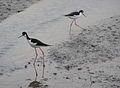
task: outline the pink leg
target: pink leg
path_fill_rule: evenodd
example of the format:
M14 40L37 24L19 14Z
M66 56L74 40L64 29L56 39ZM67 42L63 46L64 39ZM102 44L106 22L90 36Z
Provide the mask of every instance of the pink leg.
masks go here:
M81 27L77 24L76 20L75 19L75 25L80 28L82 29L86 29Z
M79 27L80 28L81 28L77 23L75 19L75 25Z
M70 25L69 35L71 35L71 28L75 20L73 19L72 23Z
M44 78L44 74L45 66L44 57L44 53L42 49L40 48L39 48L43 55L43 69L42 78Z
M35 49L35 54L36 54L33 64L36 76L35 79L36 82L38 74L37 72L36 65L35 65L37 57L38 56L36 48Z

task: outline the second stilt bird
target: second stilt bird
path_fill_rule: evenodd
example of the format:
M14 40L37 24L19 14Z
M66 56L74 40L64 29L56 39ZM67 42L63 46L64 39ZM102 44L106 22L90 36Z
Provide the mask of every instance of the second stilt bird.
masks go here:
M81 27L77 24L76 19L80 17L82 15L84 15L86 17L84 14L84 11L82 10L78 11L72 12L71 13L64 15L64 16L68 17L73 20L71 24L70 23L70 27L69 34L71 34L71 28L73 24L74 22L75 24L75 25L81 28L83 27Z

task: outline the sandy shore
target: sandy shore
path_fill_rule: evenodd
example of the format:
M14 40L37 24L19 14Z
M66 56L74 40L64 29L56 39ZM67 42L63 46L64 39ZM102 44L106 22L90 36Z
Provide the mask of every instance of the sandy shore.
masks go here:
M82 31L78 36L74 36L73 39L70 40L56 46L55 46L49 50L48 59L50 59L54 61L59 65L57 68L59 73L65 72L61 76L64 81L65 78L68 82L69 80L69 84L73 83L74 85L73 87L69 87L70 88L120 88L120 64L119 66L120 60L120 16L115 16L103 20L96 24L92 26L90 26ZM56 80L59 80L60 78L56 76ZM55 88L61 88L59 87L55 86L57 87ZM65 87L65 88L69 88L67 87ZM65 71L66 69L66 73Z
M6 75L1 76L0 80L1 82L1 88L52 88L120 88L120 58L119 60L120 52L120 29L120 16L115 16L103 20L99 23L93 26L90 26L84 30L77 36L73 36L72 39L62 43L54 46L48 50L48 54L45 59L46 66L45 71L45 76L46 80L44 82L41 78L41 73L42 65L41 61L38 61L36 65L40 64L37 67L39 75L37 81L34 81L35 76L33 76L34 74L34 70L31 64L26 68L25 69L17 68L13 71ZM39 87L34 87L37 86Z
M3 42L0 42L0 88L59 88L120 88L120 41L120 24L119 7L120 9L119 3L120 1L116 0L110 2L109 0L101 0L103 1L97 0L81 0L67 0L44 0L41 2L36 4L25 10L21 13L17 14L11 16L7 19L0 23L0 40ZM42 71L42 61L41 54L38 50L39 54L37 61L36 66L38 72L38 76L35 82L35 74L33 66L33 60L35 56L34 50L29 46L24 38L18 39L18 35L19 37L23 31L27 31L30 37L36 38L48 44L53 45L47 48L42 48L45 54L45 65L46 63L45 72L45 79L41 79ZM77 21L80 26L85 28L83 29L79 28L75 26L72 27L72 36L69 36L69 25L71 21L62 15L68 12L81 9L82 7L85 11L86 18L82 16ZM20 6L15 4L13 3L12 9L8 8L10 11L21 12L22 9L25 8L24 4L26 4L26 7L31 5L32 1L27 0L27 3L22 0L19 0ZM20 7L20 9L14 10L18 6ZM100 20L103 19L103 20L97 23L96 21ZM6 8L5 3L2 8ZM3 3L8 0L3 0L2 3ZM9 12L6 13L7 10L5 9L5 13L8 14ZM87 26L91 23L92 25ZM16 0L10 0L15 1ZM5 15L3 16L9 16Z
M13 14L21 12L25 10L25 9L29 7L33 4L41 0L0 0L0 22L5 19L9 16Z

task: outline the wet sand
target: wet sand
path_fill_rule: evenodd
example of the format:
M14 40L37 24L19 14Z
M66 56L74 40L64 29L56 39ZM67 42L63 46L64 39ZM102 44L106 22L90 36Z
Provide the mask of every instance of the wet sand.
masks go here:
M42 2L35 4L29 8L22 12L11 16L5 20L0 24L0 38L2 42L0 44L0 75L1 73L0 80L0 88L26 88L34 81L35 77L34 69L32 63L26 67L25 66L34 56L34 50L29 46L24 38L19 39L16 37L20 36L22 31L27 31L31 37L37 38L46 43L54 45L48 48L42 48L45 53L45 62L46 66L45 71L45 78L48 78L43 82L41 78L42 68L42 60L40 57L37 66L39 75L36 83L39 82L43 84L40 88L42 87L55 88L96 88L119 88L120 86L119 76L120 71L119 60L119 30L120 26L119 5L119 0L112 1L106 0L101 1L97 0L90 0L82 0L84 1L76 0L68 0L59 1L53 0L43 0ZM86 30L79 29L78 27L72 26L72 34L73 35L71 40L68 32L69 30L69 25L71 21L67 18L62 15L72 11L81 9L81 8L85 10L85 14L87 15L87 18L82 17L77 20L79 25L85 28ZM98 20L101 22L96 22Z

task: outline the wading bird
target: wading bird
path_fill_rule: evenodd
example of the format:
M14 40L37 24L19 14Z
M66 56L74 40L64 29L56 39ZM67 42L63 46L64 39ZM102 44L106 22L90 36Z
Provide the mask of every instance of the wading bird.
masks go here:
M38 54L36 48L40 49L41 53L42 51L43 57L43 69L42 78L44 78L44 70L45 66L44 57L44 53L42 49L39 47L43 46L46 47L47 46L51 46L49 45L44 43L38 40L39 39L30 38L26 32L22 32L22 35L17 38L19 38L23 36L26 37L27 41L28 41L29 45L35 49L35 58L33 64L35 71L36 76L35 80L36 80L38 75L35 63L36 63L36 61Z
M76 19L80 17L82 15L86 17L84 14L84 11L83 10L79 10L81 11L72 12L68 14L64 15L64 16L68 17L73 20L70 25L69 35L70 34L71 36L71 28L73 24L74 23L76 23L74 24L80 28L85 29L81 27L77 24Z

